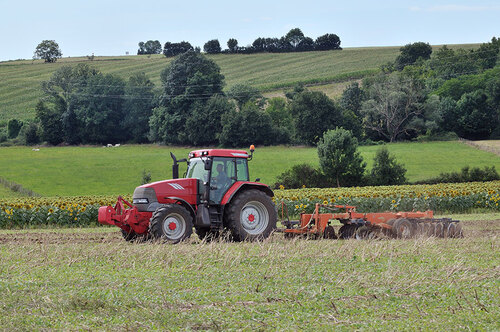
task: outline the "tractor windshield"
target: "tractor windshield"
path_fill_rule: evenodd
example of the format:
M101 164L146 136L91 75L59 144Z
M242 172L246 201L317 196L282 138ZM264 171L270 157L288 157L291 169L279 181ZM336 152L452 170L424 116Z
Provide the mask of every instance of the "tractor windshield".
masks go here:
M208 181L209 173L209 171L205 170L204 162L199 158L194 158L190 160L189 167L187 173L187 178L196 178L201 180L205 182Z

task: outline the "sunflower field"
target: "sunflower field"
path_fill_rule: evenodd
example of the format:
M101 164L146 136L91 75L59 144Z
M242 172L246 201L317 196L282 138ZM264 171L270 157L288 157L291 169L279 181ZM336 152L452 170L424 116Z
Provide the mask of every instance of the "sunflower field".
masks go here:
M282 201L287 208L290 215L295 216L303 212L312 212L316 203L340 205L355 205L360 212L403 211L418 211L432 210L439 213L464 213L472 211L500 211L500 181L487 182L460 183L450 184L386 186L370 187L332 188L306 188L289 190L282 188L275 191L274 200L279 210ZM116 196L77 196L79 197L35 198L22 198L0 199L0 228L28 228L49 226L74 227L97 226L98 207L116 204ZM131 201L131 196L124 196L126 200Z

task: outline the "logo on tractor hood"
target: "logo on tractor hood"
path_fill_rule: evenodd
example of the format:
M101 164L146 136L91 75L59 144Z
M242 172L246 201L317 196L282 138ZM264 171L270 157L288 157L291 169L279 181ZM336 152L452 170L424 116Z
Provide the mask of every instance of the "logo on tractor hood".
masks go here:
M174 189L179 190L184 190L185 188L179 184L177 183L170 183L168 184L174 188Z

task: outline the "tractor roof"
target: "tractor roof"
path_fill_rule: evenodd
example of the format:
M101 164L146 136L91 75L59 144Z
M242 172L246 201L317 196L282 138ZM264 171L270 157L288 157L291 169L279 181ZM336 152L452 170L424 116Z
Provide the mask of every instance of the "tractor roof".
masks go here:
M226 157L241 158L249 158L249 156L247 152L243 150L220 149L202 149L204 150L199 150L191 151L189 154L189 158L192 158L204 156Z

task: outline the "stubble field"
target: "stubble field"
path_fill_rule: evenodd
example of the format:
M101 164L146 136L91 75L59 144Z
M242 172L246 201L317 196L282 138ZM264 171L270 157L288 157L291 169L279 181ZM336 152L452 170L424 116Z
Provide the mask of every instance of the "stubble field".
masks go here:
M280 233L261 243L201 242L193 237L189 242L176 245L153 243L125 243L114 228L23 230L0 230L0 309L0 326L5 329L79 329L130 330L159 329L219 330L236 329L293 330L370 329L374 330L419 329L498 330L500 326L500 262L499 249L500 221L497 214L464 217L465 238L362 241L352 240L284 240Z

